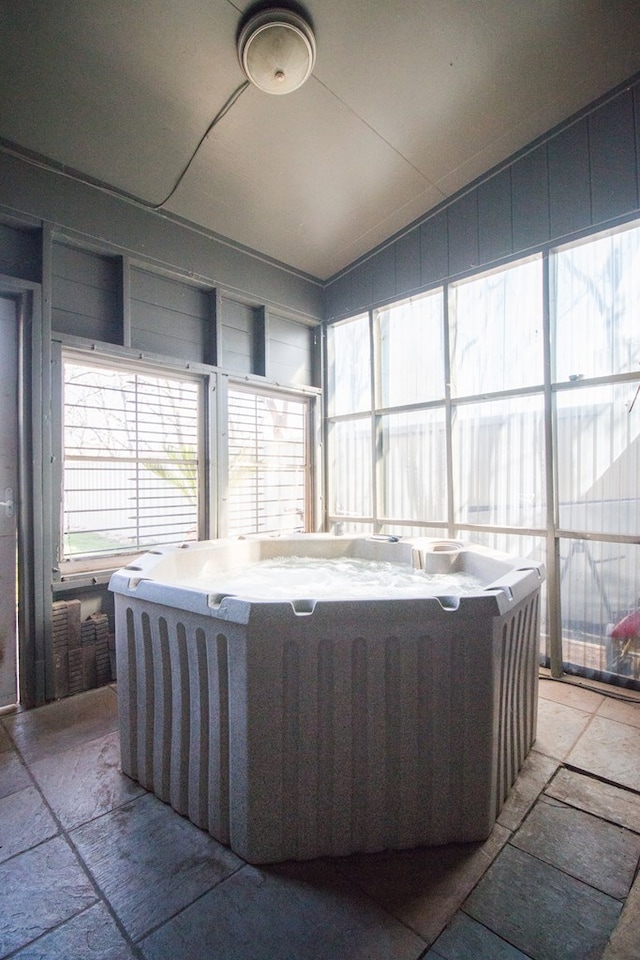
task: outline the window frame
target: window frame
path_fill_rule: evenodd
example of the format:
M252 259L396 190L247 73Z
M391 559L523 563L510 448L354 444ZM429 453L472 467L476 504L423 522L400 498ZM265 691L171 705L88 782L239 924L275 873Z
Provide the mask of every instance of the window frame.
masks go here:
M229 392L234 391L258 396L297 400L305 405L304 420L305 435L304 440L305 473L304 494L306 511L304 525L305 532L311 532L317 529L318 519L322 512L318 509L319 493L319 485L316 453L320 439L322 423L319 408L319 392L294 388L288 388L262 382L230 376L221 375L218 395L224 405L224 415L219 414L221 423L225 424L225 435L222 446L218 476L221 491L227 489L230 465L229 460L228 430L229 416ZM229 536L229 498L223 495L218 498L218 527L221 536Z
M62 560L63 434L63 356L81 362L147 372L152 375L195 380L201 383L200 398L201 410L198 460L201 465L199 495L198 539L204 540L227 536L225 495L228 466L227 435L227 398L229 385L284 396L303 398L308 402L307 440L308 450L307 481L307 530L320 531L323 516L324 486L321 468L322 434L322 390L316 387L279 385L259 375L238 376L207 364L146 354L118 345L94 342L75 336L58 334L51 341L51 395L52 481L54 490L59 492L51 512L51 539L54 560L52 578L55 594L81 587L107 583L113 572L142 554L142 550L83 560Z
M197 384L198 427L197 450L198 478L197 539L203 539L206 528L206 503L208 490L206 465L208 444L206 435L207 407L205 400L208 385L206 374L185 369L179 364L158 363L125 355L120 351L88 351L58 342L53 364L60 367L56 385L58 402L54 406L58 414L58 422L54 424L54 435L57 441L58 453L56 459L58 466L57 487L60 491L59 509L54 512L57 526L53 536L56 550L56 567L54 573L58 575L60 580L68 580L90 572L113 571L154 546L150 544L133 550L124 549L104 555L83 556L76 558L64 556L64 506L65 502L64 477L65 444L64 429L64 370L66 361L85 366L168 379L181 380ZM160 545L164 541L159 540L156 545Z
M565 654L572 640L563 634L565 611L562 606L563 564L561 549L593 545L603 551L606 544L629 545L630 549L637 548L639 529L627 534L613 533L602 524L596 529L562 529L559 507L559 448L558 409L570 390L578 401L581 393L597 387L628 387L640 414L637 386L640 375L637 369L612 370L608 373L589 376L570 376L568 380L558 381L556 374L556 308L557 298L554 255L632 230L640 230L640 221L637 216L613 227L590 231L561 244L546 244L533 254L510 257L490 269L472 270L428 288L443 290L445 321L445 356L447 391L445 402L448 440L447 469L449 494L446 523L429 522L425 517L420 524L403 517L384 517L381 457L384 453L378 428L381 416L389 412L372 403L369 411L359 412L358 417L370 417L373 427L371 466L371 483L374 490L374 505L371 517L332 513L328 503L326 528L335 532L370 533L404 536L474 536L488 546L500 542L509 543L509 550L521 542L532 556L538 551L547 568L546 585L547 615L545 628L548 640L547 660L553 675L559 677L567 670L579 673L583 669L588 676L594 668L586 663L581 668ZM545 462L543 468L546 505L534 527L465 522L457 515L454 454L452 447L452 423L457 411L467 404L538 396L543 404L540 451ZM449 341L452 327L450 290L534 259L540 261L542 356L538 358L540 374L529 386L503 389L471 395L453 395L451 385L451 354ZM327 462L331 462L331 429L333 424L355 420L356 414L326 417L325 438L328 453ZM378 309L391 309L404 301L386 300L384 307L373 306L368 310L370 335L374 337L374 319ZM619 684L640 687L640 681L609 674L601 665L602 678ZM379 395L375 364L371 362L370 369L372 395ZM331 323L345 324L364 315L360 309L353 317L341 317ZM404 409L426 409L430 404L422 403ZM332 409L332 397L326 396L327 409ZM327 483L331 490L332 478L328 476ZM325 364L331 359L325 350Z

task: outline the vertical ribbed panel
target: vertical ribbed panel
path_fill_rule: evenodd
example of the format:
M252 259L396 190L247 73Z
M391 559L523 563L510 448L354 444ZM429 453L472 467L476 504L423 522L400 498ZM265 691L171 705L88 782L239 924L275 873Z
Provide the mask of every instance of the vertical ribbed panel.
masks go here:
M298 645L289 641L284 647L282 669L283 682L282 705L282 810L283 822L291 826L289 843L285 847L287 857L298 857L298 828L303 826L300 822L300 767L301 753L300 734L302 730L300 712L300 658Z
M147 790L153 790L154 714L154 689L152 640L149 613L143 612L141 618L141 640L136 647L137 662L137 779Z
M418 706L415 693L415 681L417 677L415 660L416 640L412 638L404 642L390 637L385 644L384 708L385 722L384 822L388 845L395 848L403 845L406 820L410 818L414 800L415 772L415 750L417 746L414 735L415 724L404 722L405 718L416 717Z
M118 609L119 700L123 770L153 788L155 794L252 863L483 839L487 836L535 738L539 615L539 590L501 617L469 609L463 617L441 612L433 624L383 613L363 624L351 618L331 625L326 613L299 616L263 609L255 624L233 625L159 605L154 610L140 601Z
M333 640L321 640L318 646L317 673L317 718L317 766L319 773L317 784L316 823L316 833L318 838L322 838L322 844L331 850L333 843L333 822L336 805L334 790L335 781L336 709L335 654Z
M207 778L209 794L208 829L222 843L229 843L229 691L228 687L229 677L228 648L227 638L222 634L217 634L214 642L207 644L207 653L209 684L208 708L209 712L209 768Z
M377 850L386 845L384 841L385 826L384 821L386 805L385 799L386 789L385 766L386 762L387 728L385 686L386 659L385 654L385 641L380 644L367 641L365 647L365 654L367 677L367 699L365 720L368 730L367 734L368 748L366 768L366 832L362 840L362 848L365 852Z
M496 660L498 695L498 722L496 750L496 814L504 802L535 739L537 710L537 641L539 626L539 594L536 594L509 619L499 623L499 648Z
M154 741L153 748L153 771L154 793L166 803L170 800L170 752L172 720L172 682L170 656L169 632L166 617L160 617L158 621L158 636L153 648L153 674L155 686L153 732Z
M172 678L173 703L170 754L171 775L170 780L170 805L182 815L188 815L188 778L190 743L190 712L189 675L185 625L179 621L176 626L176 637L170 648L170 657Z
M205 634L202 628L196 628L194 637L188 645L190 742L189 751L188 790L188 818L202 829L208 829L209 821L209 782L209 747L210 741L209 718L209 681Z
M353 641L351 652L352 675L351 690L351 747L352 751L351 784L352 795L350 807L351 813L351 836L355 845L359 848L366 841L367 831L368 758L369 750L367 717L368 713L367 645L364 639L358 638Z
M136 634L133 610L128 605L124 608L118 607L116 615L117 619L116 638L116 655L121 674L118 678L117 686L120 740L121 769L127 776L138 779L137 754L137 703Z
M447 642L430 636L391 637L373 645L363 638L336 640L322 637L317 642L286 640L282 647L281 771L281 858L306 858L320 850L326 854L408 847L425 837L432 843L445 843L453 838L479 837L490 819L493 807L491 719L487 689L477 688L478 707L461 702L460 690L475 687L464 655L465 641Z

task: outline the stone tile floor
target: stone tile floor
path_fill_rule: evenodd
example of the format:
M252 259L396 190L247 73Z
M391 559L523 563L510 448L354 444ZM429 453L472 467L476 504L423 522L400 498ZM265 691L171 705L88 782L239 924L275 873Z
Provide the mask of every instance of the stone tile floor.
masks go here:
M123 960L233 960L579 960L640 960L640 698L612 687L540 680L538 738L487 842L257 867L248 864L118 772L116 691L110 686L40 708L0 717L0 957Z

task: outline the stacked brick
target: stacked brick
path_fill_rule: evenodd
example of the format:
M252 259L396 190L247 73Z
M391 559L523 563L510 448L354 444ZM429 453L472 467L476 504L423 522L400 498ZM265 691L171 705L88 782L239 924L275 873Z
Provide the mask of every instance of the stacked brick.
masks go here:
M54 694L56 699L72 695L111 682L115 677L115 665L113 653L114 639L109 632L108 615L100 613L93 614L82 622L81 615L81 604L78 599L53 602L53 649L54 671Z

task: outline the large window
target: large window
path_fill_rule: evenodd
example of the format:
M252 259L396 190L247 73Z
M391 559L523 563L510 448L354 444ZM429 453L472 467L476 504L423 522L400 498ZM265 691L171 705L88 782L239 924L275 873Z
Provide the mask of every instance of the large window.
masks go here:
M102 361L69 351L63 361L63 427L62 516L59 557L62 564L73 562L75 570L88 569L92 562L101 567L118 555L139 553L155 545L183 543L207 536L231 536L261 532L292 532L313 529L314 482L310 430L314 397L294 392L278 391L252 383L235 384L229 377L210 373L217 388L206 390L207 376L166 375L131 364ZM209 489L217 491L217 502L204 495Z
M199 460L199 381L87 362L83 359L67 358L64 363L63 500L62 560L104 556L147 549L150 545L194 540L198 538Z
M542 264L540 256L453 285L449 289L449 308L451 339L451 367L452 395L458 397L503 391L510 391L543 384Z
M640 226L633 225L451 284L424 296L347 320L327 328L329 528L412 535L446 533L547 563L550 637L542 653L564 669L640 684L640 639L626 647L611 636L613 626L640 604L640 292Z
M227 502L227 531L229 535L252 533L306 531L308 521L309 477L308 400L249 389L230 388L228 396L228 452L229 462Z
M557 575L562 625L563 661L567 670L640 677L640 640L611 637L613 627L640 605L640 571L638 542L640 538L640 405L638 398L640 375L640 227L635 226L555 251L550 257L553 385L557 489Z

